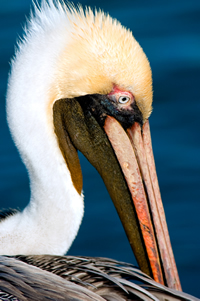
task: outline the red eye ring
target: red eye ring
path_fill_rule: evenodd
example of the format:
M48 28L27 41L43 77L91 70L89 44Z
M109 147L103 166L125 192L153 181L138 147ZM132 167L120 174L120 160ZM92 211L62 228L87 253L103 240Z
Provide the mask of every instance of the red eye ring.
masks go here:
M133 103L135 99L133 94L130 91L122 90L116 86L115 86L111 92L107 95L109 99L115 102L119 107L123 107L127 109Z

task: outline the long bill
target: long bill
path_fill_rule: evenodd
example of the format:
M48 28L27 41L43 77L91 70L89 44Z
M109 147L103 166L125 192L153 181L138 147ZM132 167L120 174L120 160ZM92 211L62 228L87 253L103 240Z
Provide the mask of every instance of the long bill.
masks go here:
M98 122L99 112L95 113L88 105L91 95L72 99L62 99L55 102L53 109L54 126L60 148L70 171L73 184L79 194L81 194L82 188L82 177L80 164L78 158L77 150L81 151L100 174L108 191L117 211L137 261L142 271L153 277L158 282L166 285L171 288L181 290L181 287L175 262L171 246L160 195L151 145L151 141L148 120L144 125L142 130L140 125L135 122L132 127L126 131L116 119L107 115L103 115L103 122Z
M181 286L175 261L170 240L164 211L161 199L155 166L151 143L150 130L148 121L143 125L143 129L141 131L141 126L135 122L131 128L127 130L127 134L117 120L111 116L107 116L104 126L104 129L115 152L130 191L138 219L152 273L154 280L162 284L167 284L168 287L181 290Z

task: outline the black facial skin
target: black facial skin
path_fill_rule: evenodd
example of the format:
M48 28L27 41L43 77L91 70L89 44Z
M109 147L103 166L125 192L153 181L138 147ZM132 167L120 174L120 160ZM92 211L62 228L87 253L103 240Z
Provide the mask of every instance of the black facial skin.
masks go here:
M91 113L95 118L101 126L103 126L107 115L112 116L117 120L118 120L124 129L130 128L133 124L134 122L138 122L141 126L143 125L143 121L142 114L137 106L135 100L131 105L131 109L120 108L115 102L109 99L106 95L96 94L90 94L92 95L81 96L75 99L80 103L80 104L84 111L85 112L91 112Z

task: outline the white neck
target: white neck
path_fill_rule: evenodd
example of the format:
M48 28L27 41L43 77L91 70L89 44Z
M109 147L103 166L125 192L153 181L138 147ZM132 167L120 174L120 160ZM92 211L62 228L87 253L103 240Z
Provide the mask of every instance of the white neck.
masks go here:
M52 112L49 108L50 98L50 88L54 78L56 66L60 54L66 46L67 42L66 28L69 27L68 21L60 8L60 12L55 10L49 16L49 20L54 19L52 23L44 22L41 27L34 21L32 21L31 30L27 35L26 40L20 47L12 66L7 97L7 107L8 121L13 138L20 152L22 158L28 170L30 179L31 198L30 202L23 212L14 215L4 220L0 223L0 254L12 255L19 254L63 254L68 250L76 235L82 219L83 213L83 197L78 194L72 183L70 174L59 148L53 127Z

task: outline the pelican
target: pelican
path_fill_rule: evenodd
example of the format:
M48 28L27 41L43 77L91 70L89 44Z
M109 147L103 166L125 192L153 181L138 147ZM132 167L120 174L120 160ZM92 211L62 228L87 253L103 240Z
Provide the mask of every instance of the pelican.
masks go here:
M130 31L126 29L117 21L102 12L68 6L58 1L49 0L42 2L41 7L35 6L13 60L8 83L7 100L7 117L12 137L18 149L29 174L31 195L29 204L23 211L9 210L1 214L0 231L1 276L0 289L0 299L5 300L131 300L137 298L146 300L171 299L195 300L195 298L181 292L181 287L169 237L160 195L151 145L150 131L148 119L152 110L152 81L151 70L148 59ZM82 174L77 152L79 149L101 175L117 210L129 241L142 272L127 264L105 259L80 258L63 256L69 249L76 236L82 220L84 209L82 186ZM127 280L127 278L136 279L148 286L147 290Z

